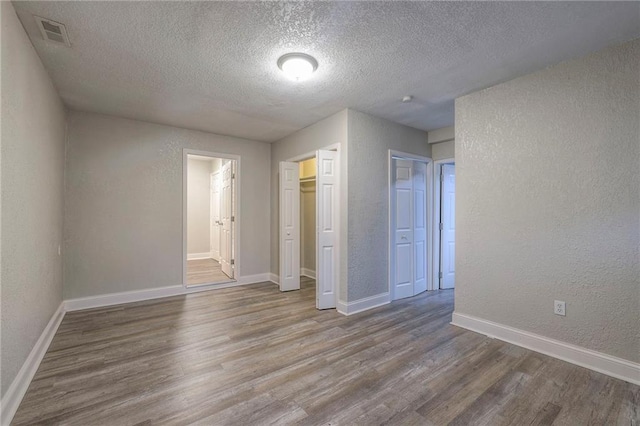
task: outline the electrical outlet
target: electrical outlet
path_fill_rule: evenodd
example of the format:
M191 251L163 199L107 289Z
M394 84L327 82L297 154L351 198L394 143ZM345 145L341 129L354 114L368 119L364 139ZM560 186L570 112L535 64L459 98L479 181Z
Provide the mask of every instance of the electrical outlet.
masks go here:
M566 316L566 310L565 302L563 301L555 300L554 303L554 314L564 316Z

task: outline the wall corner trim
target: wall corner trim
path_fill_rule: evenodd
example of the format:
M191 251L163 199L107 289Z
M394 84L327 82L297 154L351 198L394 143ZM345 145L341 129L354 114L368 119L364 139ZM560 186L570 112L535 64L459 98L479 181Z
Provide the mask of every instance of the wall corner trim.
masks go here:
M35 344L1 401L1 411L0 424L5 425L9 425L19 406L57 330L65 314L65 302L63 301L54 313Z
M279 285L279 275L272 273L270 273L269 276L269 280L274 283L278 285Z
M316 278L316 272L317 271L306 268L301 268L301 275L315 280Z
M349 302L338 300L336 306L338 312L346 316L355 314L387 304L391 301L389 292L385 292L377 295L372 296Z
M451 324L476 332L519 346L601 373L635 384L640 385L640 364L550 338L472 316L453 312Z

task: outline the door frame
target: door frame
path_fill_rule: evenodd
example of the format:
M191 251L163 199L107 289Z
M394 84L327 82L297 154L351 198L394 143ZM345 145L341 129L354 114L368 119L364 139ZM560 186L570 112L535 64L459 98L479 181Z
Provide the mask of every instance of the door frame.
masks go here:
M282 160L286 162L299 162L313 158L315 158L318 150L336 151L340 162L340 167L338 170L339 176L338 174L339 181L336 208L337 208L338 228L340 231L342 225L341 220L341 211L342 207L341 203L342 199L342 170L341 143L336 143L327 146L318 148L312 151ZM338 238L336 242L337 252L338 250L337 276L341 278L341 238ZM318 276L317 271L318 265L317 258L320 240L317 235L317 220L319 212L319 203L316 202L316 277ZM335 303L337 307L340 290L340 280L336 281L335 298ZM317 310L318 290L318 286L316 281L316 308ZM279 225L281 212L279 208L278 213ZM316 194L318 194L317 182L317 175L316 178ZM280 230L278 225L278 237L280 234ZM278 271L278 278L280 278L280 271ZM278 248L278 252L280 252L280 248Z
M239 281L241 274L240 244L241 228L241 157L240 155L183 148L183 155L182 197L182 234L183 238L182 245L182 284L184 288L207 287L215 288L218 284L227 284ZM209 283L199 284L188 286L187 283L187 182L188 160L188 155L193 155L232 160L236 161L235 181L233 187L233 198L232 209L234 213L234 220L232 228L232 246L234 265L234 278L226 280Z
M455 164L455 158L447 158L434 161L433 176L434 186L433 223L433 228L434 230L432 244L433 251L432 263L438 267L433 269L432 274L432 281L433 287L431 290L440 290L440 280L439 275L441 267L440 261L441 235L439 227L441 212L441 173L442 165L447 164Z
M396 268L395 260L393 254L393 234L392 211L393 207L392 203L393 197L393 160L397 159L412 160L425 163L427 168L426 173L426 191L427 189L426 199L427 205L425 211L428 214L433 212L433 162L432 158L415 154L389 149L388 152L388 198L387 202L388 208L388 278L388 291L390 299L393 300L393 278ZM428 243L432 240L434 234L433 221L427 219L427 235L426 239L427 243L427 291L432 290L434 285L433 280L433 274L429 273L433 268L433 258L428 251L433 252L432 244Z

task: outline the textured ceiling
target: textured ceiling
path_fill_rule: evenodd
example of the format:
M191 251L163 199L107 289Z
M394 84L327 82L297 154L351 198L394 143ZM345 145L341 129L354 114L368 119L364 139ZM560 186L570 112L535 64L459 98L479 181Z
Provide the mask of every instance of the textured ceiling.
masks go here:
M453 98L613 44L640 37L640 3L628 2L313 2L13 2L19 16L64 101L70 108L95 112L264 141L274 141L347 107L425 130L453 124ZM298 84L287 80L276 66L277 57L291 51L303 51L316 57L320 65L312 79ZM65 23L73 47L69 48L50 44L41 39L31 14ZM414 95L414 102L404 104L399 100L406 94Z

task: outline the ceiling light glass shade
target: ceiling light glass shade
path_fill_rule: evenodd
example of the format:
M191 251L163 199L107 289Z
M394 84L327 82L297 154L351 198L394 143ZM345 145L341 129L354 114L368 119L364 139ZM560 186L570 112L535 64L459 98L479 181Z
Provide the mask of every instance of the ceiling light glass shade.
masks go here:
M279 68L284 72L286 76L295 81L301 81L310 77L313 72L317 69L318 65L317 61L309 55L301 53L290 53L284 55L279 58L277 63Z

